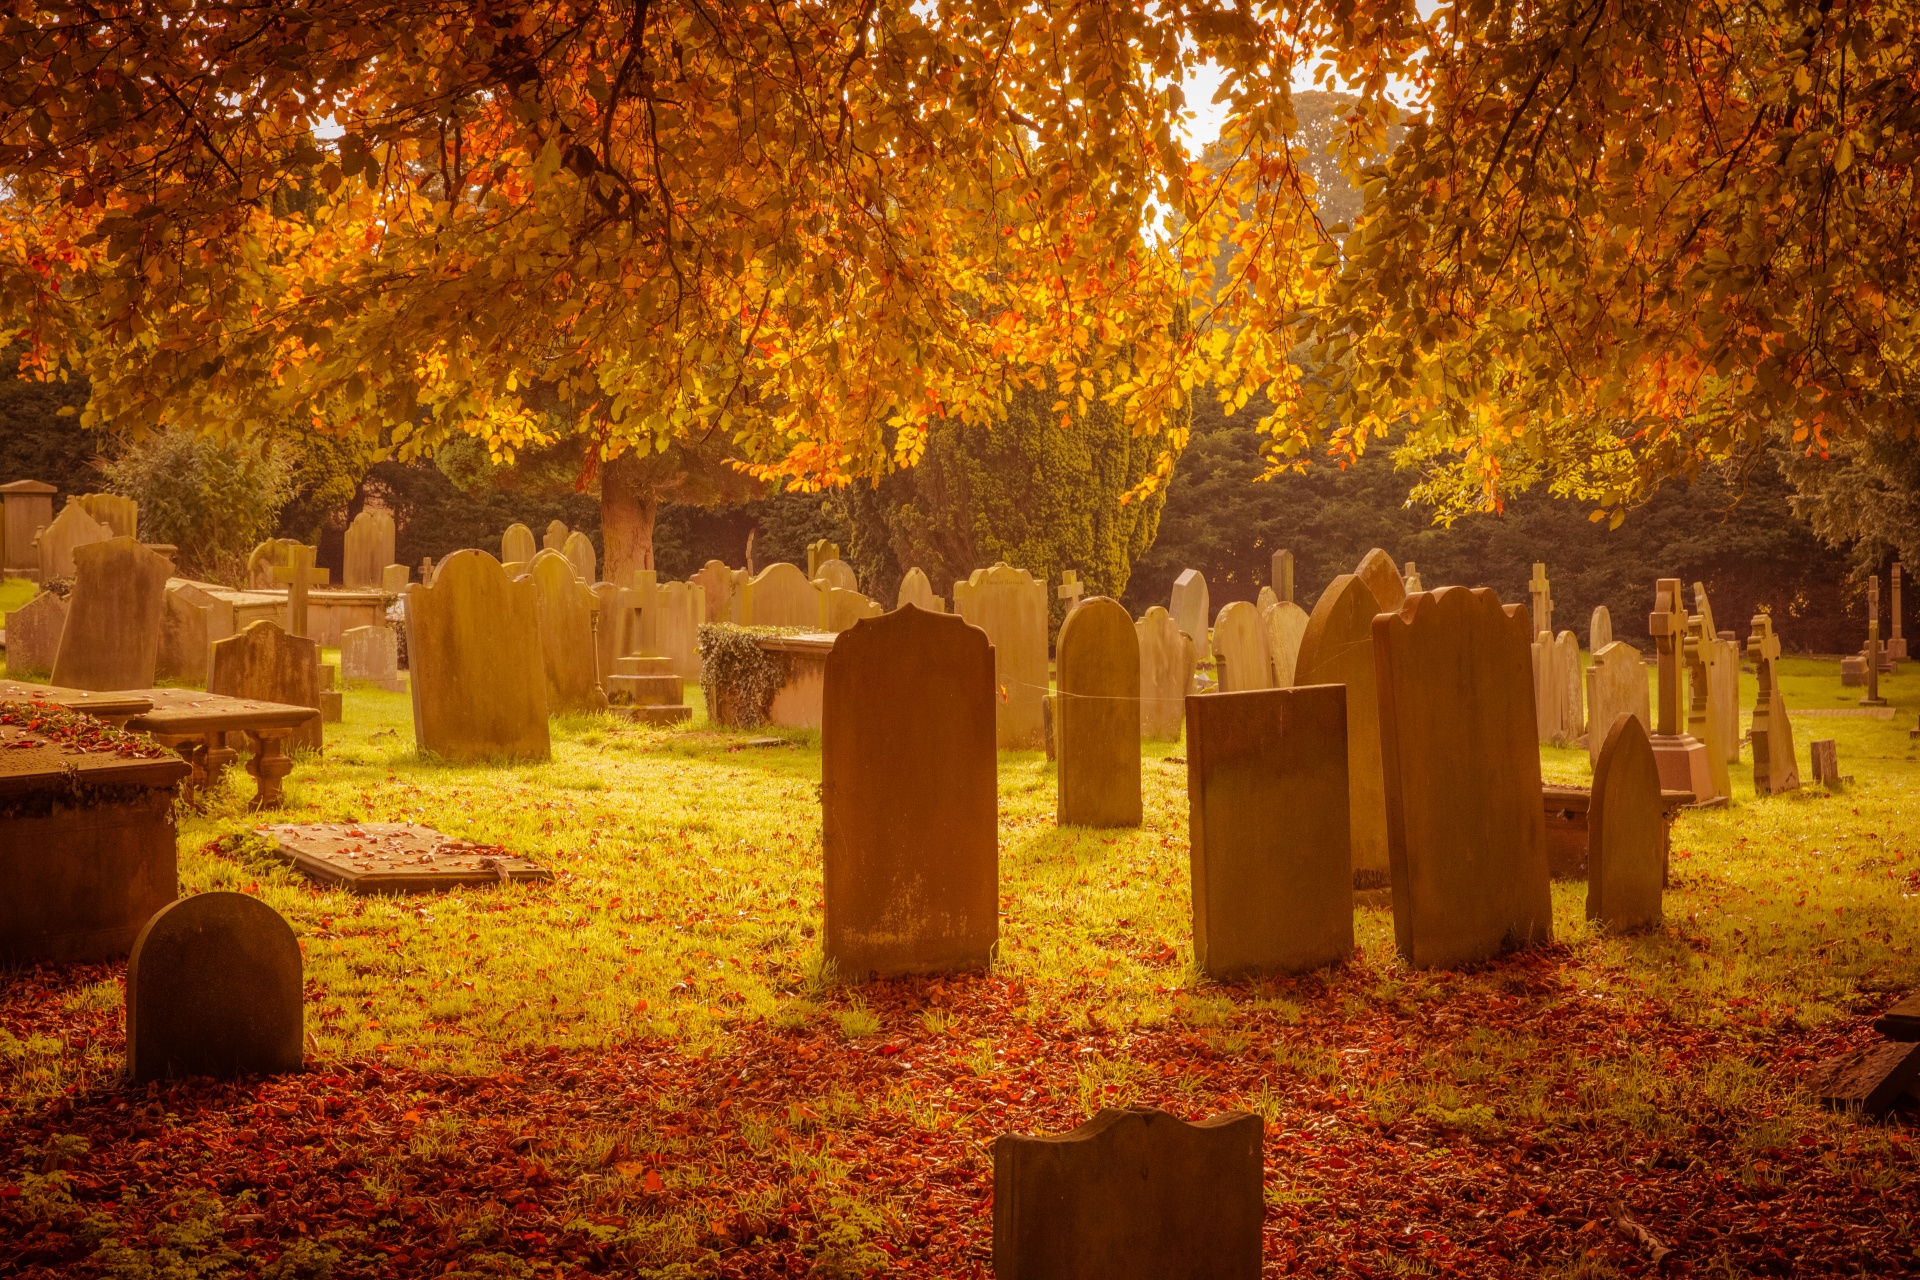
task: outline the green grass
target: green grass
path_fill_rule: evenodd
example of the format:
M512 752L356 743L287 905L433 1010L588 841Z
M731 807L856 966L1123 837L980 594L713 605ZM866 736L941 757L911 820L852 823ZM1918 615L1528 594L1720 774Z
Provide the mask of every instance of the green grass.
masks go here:
M0 578L0 620L4 619L5 614L21 607L31 600L38 590L38 585L29 580L20 578Z

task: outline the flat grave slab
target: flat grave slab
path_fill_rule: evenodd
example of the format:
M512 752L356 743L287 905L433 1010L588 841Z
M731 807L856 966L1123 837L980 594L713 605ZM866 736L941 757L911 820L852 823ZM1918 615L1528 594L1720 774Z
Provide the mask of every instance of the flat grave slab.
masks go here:
M464 886L481 886L502 881L543 882L552 880L551 872L496 845L475 844L415 823L317 823L264 825L255 829L274 843L275 852L313 880L342 886L357 894L422 892Z

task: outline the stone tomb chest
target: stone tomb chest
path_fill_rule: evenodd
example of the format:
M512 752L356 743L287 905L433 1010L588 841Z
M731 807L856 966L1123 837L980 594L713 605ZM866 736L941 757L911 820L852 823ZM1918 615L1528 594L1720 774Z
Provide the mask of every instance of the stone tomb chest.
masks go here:
M405 893L515 881L550 881L549 871L498 846L477 844L452 837L431 828L411 823L321 823L265 825L256 830L273 843L275 853L317 882L340 885L355 893Z
M188 773L188 764L150 741L48 703L0 702L0 963L93 961L125 955L147 920L178 895L173 802L177 785Z

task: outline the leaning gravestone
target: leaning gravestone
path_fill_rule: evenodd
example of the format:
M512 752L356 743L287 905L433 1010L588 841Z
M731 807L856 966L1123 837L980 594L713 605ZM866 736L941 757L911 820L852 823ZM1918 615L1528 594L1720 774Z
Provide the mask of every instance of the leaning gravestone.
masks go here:
M1256 607L1244 600L1226 604L1220 611L1211 636L1211 647L1216 657L1219 684L1221 692L1239 692L1261 690L1275 687L1269 663L1267 639Z
M539 550L532 532L525 524L514 523L505 530L502 539L501 563L529 565Z
M1155 605L1135 625L1141 677L1141 736L1158 739L1179 739L1184 724L1185 700L1191 691L1195 661L1192 642L1165 609Z
M126 980L127 1057L134 1082L191 1076L230 1077L300 1071L303 1060L302 962L298 941L285 920L264 903L243 893L214 891L176 900L155 914L134 942Z
M911 606L862 621L836 638L825 664L822 722L822 795L826 955L843 978L984 969L997 942L997 775L993 654L984 632L953 615L930 614Z
M1263 613L1262 619L1266 634L1267 650L1272 667L1275 687L1285 688L1294 686L1299 649L1309 621L1309 615L1292 601L1281 601Z
M359 894L407 893L518 882L547 882L553 878L549 871L496 845L475 844L415 823L344 823L274 824L255 829L272 843L274 852L311 879Z
M70 501L53 521L38 532L35 540L41 582L74 577L76 572L75 552L79 547L108 541L115 536L111 528L95 519L79 504Z
M1357 890L1383 890L1391 884L1385 795L1381 756L1381 719L1378 712L1373 620L1382 611L1371 589L1357 575L1340 575L1329 585L1316 604L1300 643L1293 685L1345 684L1353 887Z
M1179 574L1174 583L1169 610L1179 628L1193 641L1196 662L1204 663L1212 657L1208 633L1208 620L1211 616L1207 581L1198 570L1188 569Z
M999 691L997 740L1001 748L1038 750L1044 746L1043 704L1049 689L1048 638L1048 599L1045 585L1024 570L997 563L989 569L975 570L965 582L955 582L954 595L957 612L969 623L982 629L992 647Z
M380 588L383 584L383 572L395 559L395 525L393 513L386 508L366 507L354 519L345 533L342 585L347 588Z
M1194 952L1195 964L1210 977L1223 978L1246 973L1305 972L1343 961L1354 950L1352 861L1349 846L1345 689L1338 685L1193 696L1186 701Z
M250 623L240 634L213 643L207 691L212 694L249 700L315 708L313 717L296 727L286 739L286 749L323 750L319 649L316 640L290 635L271 619Z
M548 713L595 711L595 655L593 631L594 599L590 588L577 575L573 564L559 551L543 550L535 557L531 569L535 614L540 638Z
M533 583L510 579L500 563L480 550L461 550L445 558L436 569L432 584L415 584L405 596L408 656L416 740L421 751L458 761L505 758L545 760L550 756L546 686Z
M1636 716L1644 728L1651 730L1651 698L1646 667L1642 654L1623 641L1613 641L1594 653L1587 675L1590 731L1587 736L1591 765L1597 765L1605 737L1605 726L1610 726L1622 714Z
M1644 722L1631 714L1620 714L1607 732L1594 775L1588 812L1587 917L1616 932L1630 932L1659 924L1665 876L1665 827L1659 774Z
M5 650L8 675L17 678L45 674L51 671L68 613L68 600L51 592L42 591L21 607L8 612L5 619L6 646Z
M389 626L365 626L343 630L341 649L341 678L346 681L365 681L377 684L390 692L404 692L405 682L399 674L397 633Z
M1522 606L1503 607L1492 590L1448 587L1413 597L1403 611L1374 619L1374 647L1379 669L1379 719L1386 786L1396 938L1401 956L1415 968L1449 967L1477 963L1510 948L1551 940L1552 913L1539 756L1530 696L1529 614Z
M153 685L157 666L166 582L172 573L172 562L126 536L75 548L74 585L52 672L54 685L91 691L145 689Z
M1104 1109L1070 1133L1045 1138L1002 1134L994 1145L993 1266L996 1280L1258 1280L1262 1269L1263 1183L1263 1123L1257 1115L1233 1111L1192 1125L1153 1108Z
M1138 827L1142 820L1141 763L1141 668L1138 638L1126 608L1108 597L1095 597L1075 607L1061 627L1057 647L1057 684L1055 727L1057 745L1057 821L1061 826Z
M586 584L594 584L598 579L597 553L589 536L580 531L572 531L567 535L560 550L573 567L580 581Z
M945 611L944 600L933 592L928 578L923 570L915 567L908 570L902 580L896 599L896 608L910 603L926 611L938 613Z

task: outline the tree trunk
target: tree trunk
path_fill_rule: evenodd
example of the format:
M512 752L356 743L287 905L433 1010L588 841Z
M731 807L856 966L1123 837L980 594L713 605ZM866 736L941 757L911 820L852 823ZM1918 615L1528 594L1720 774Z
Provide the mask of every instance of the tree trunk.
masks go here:
M659 500L652 487L643 478L639 462L629 454L603 464L601 471L601 521L604 556L603 580L623 584L627 582L631 569L654 569L653 534Z

